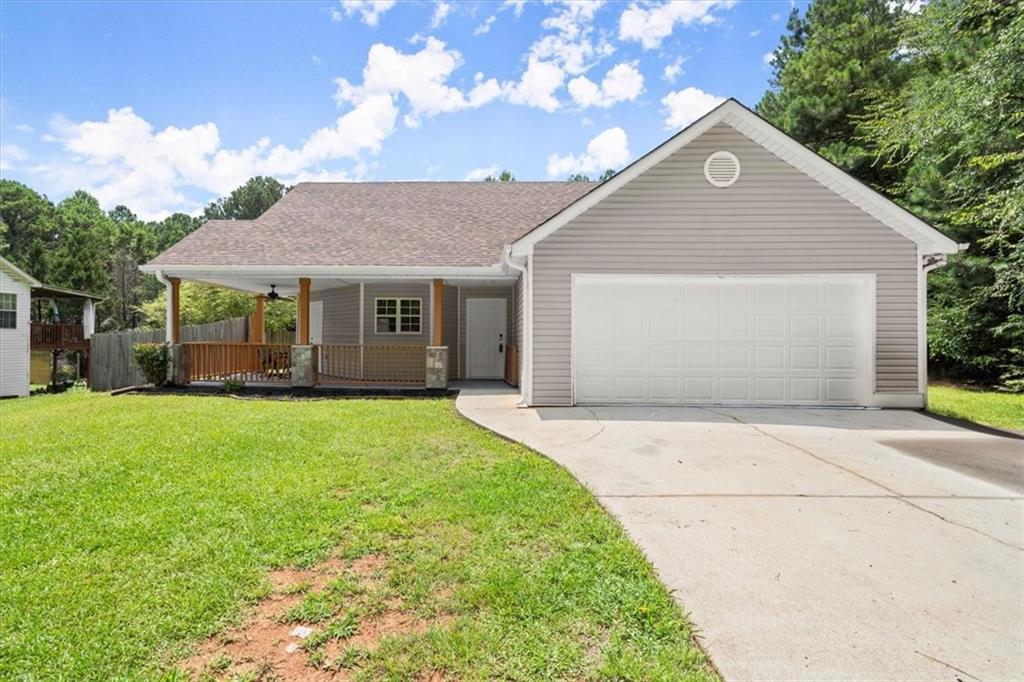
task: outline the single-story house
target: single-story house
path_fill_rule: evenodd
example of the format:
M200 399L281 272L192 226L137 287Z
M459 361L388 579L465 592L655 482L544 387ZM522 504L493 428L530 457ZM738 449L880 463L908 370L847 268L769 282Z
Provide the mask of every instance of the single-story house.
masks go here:
M298 333L294 349L181 348L177 353L180 381L223 377L244 369L258 379L309 383L411 381L436 385L446 379L504 379L521 388L523 404L742 404L922 407L926 399L926 277L960 247L953 240L812 152L735 101L730 99L605 182L420 182L300 183L256 221L210 221L144 267L168 284L168 340L176 345L178 285L186 279L253 292L261 303L265 295L298 295Z
M102 298L89 293L48 286L40 282L4 258L0 256L0 398L28 396L30 391L30 353L47 351L51 354L69 350L89 351L90 340L95 324L95 303ZM33 321L31 317L32 301L49 300L73 300L81 303L81 320L70 324L55 324Z

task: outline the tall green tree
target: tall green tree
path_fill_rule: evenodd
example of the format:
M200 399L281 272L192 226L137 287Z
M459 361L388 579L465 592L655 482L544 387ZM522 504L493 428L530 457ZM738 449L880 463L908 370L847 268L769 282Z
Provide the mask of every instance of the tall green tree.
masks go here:
M107 214L101 209L97 200L89 194L80 190L63 200L56 206L54 223L57 240L52 256L48 282L54 285L106 294L109 288L109 277L107 265L114 234L113 224Z
M250 179L243 185L233 191L230 195L209 204L204 211L204 218L209 219L230 219L241 220L257 218L284 195L289 189L272 177L257 176Z
M501 171L497 176L489 175L484 178L484 182L512 182L516 181L516 178L512 171L506 169Z
M4 179L0 181L0 254L37 279L44 280L48 279L47 256L55 241L54 228L54 206L48 199L21 183Z
M862 132L860 120L875 97L897 91L906 79L907 67L900 48L900 20L903 15L900 4L886 0L814 0L803 17L795 8L788 19L787 30L773 56L770 88L756 107L759 113L787 133L870 185L883 189L898 180L891 169L875 163L876 155Z
M205 285L193 282L183 282L180 289L180 318L183 325L203 324L241 316L252 315L255 310L255 300L252 295L233 290ZM266 302L266 329L273 331L294 329L296 308L293 300L285 299ZM144 325L153 328L162 328L165 323L166 290L164 289L152 300L143 305Z
M935 364L959 376L990 382L1001 380L1005 385L1024 390L1024 4L997 0L933 0L918 15L906 18L903 51L910 55L910 78L899 90L879 99L862 128L884 159L906 176L896 189L904 203L915 212L944 227L960 242L970 242L970 248L930 277L929 343Z
M160 253L179 241L199 227L204 220L181 212L172 214L159 222L150 223L149 227L154 239L154 249L156 253Z

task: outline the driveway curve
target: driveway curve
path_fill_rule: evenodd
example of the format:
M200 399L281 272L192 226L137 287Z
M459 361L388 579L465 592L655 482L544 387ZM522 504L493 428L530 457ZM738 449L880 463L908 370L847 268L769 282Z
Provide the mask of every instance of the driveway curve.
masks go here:
M910 411L769 408L671 407L516 408L516 393L500 385L466 385L455 402L460 413L483 426L537 450L569 469L622 524L647 555L665 584L688 611L713 662L727 680L1022 680L1024 669L1024 440L972 431ZM950 467L912 453L937 448L974 461L970 467ZM987 476L982 454L996 452L1001 465Z

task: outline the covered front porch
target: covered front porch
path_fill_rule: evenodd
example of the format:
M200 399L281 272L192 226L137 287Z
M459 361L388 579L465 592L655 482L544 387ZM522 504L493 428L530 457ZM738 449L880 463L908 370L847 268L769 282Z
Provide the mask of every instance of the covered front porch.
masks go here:
M171 347L173 384L241 382L249 386L439 389L459 379L491 379L519 385L517 280L498 272L485 277L365 276L334 277L239 273L230 277L190 276L189 280L251 292L255 302L247 342L182 342L180 330L180 286L185 277L162 275L167 287L167 340ZM295 300L296 310L295 336L289 343L269 343L265 329L266 302L273 297Z

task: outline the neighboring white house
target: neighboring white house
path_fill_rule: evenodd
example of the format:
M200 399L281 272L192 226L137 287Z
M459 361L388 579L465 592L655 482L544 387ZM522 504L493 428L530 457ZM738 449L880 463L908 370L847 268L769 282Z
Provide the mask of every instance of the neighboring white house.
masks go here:
M39 282L22 271L4 258L0 257L0 398L29 395L30 323L30 308L31 288L40 286Z

